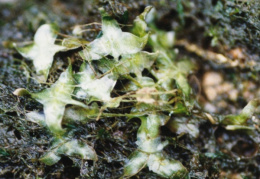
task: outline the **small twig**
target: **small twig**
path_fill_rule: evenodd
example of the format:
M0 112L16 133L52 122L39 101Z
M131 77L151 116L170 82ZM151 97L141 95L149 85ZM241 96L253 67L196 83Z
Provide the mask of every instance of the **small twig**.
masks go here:
M190 43L186 40L179 40L174 44L184 46L187 51L194 53L199 56L207 60L208 60L221 64L228 64L232 67L240 66L239 61L237 60L233 60L227 57L222 54L213 52L214 51L205 50L195 44L191 43Z

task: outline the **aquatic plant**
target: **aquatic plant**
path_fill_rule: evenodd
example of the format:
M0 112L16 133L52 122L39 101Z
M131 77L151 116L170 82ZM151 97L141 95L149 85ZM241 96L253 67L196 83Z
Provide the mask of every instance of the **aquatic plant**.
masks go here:
M170 142L160 136L161 127L165 125L173 131L189 133L193 138L199 135L194 124L175 118L175 115L190 116L196 104L194 93L187 80L188 75L196 67L193 63L185 59L176 62L176 53L171 49L174 44L174 32L159 31L152 23L149 28L144 20L152 7L146 7L143 13L135 19L131 32L122 32L119 23L100 7L100 12L102 16L102 33L92 43L82 40L76 41L77 37L63 39L63 43L59 45L55 44L57 29L54 25L48 24L42 25L35 34L34 43L21 47L15 46L19 53L25 57L32 60L36 71L36 78L39 82L46 81L52 65L53 57L57 52L80 48L78 54L83 61L78 71L73 72L71 61L65 72L61 73L59 78L54 84L40 92L31 92L27 89L19 88L13 92L18 96L27 96L34 99L43 105L43 114L33 111L26 114L26 119L39 124L49 130L53 136L50 149L38 160L48 165L53 165L61 159L62 155L70 156L76 156L82 159L95 161L99 159L93 146L82 139L73 137L76 129L71 129L69 125L77 122L86 123L104 118L108 120L112 117L125 117L130 121L138 117L141 121L141 125L138 129L136 143L137 147L133 153L126 159L123 177L130 177L138 173L145 167L163 177L168 178L189 178L188 171L182 163L170 157L164 149ZM235 125L245 125L246 120L251 117L255 108L259 104L259 100L250 102L239 116L226 115L218 118L205 113L206 118L233 131ZM126 103L131 104L130 111L122 113L119 107ZM151 48L150 52L144 51L146 44ZM124 86L116 85L124 79Z

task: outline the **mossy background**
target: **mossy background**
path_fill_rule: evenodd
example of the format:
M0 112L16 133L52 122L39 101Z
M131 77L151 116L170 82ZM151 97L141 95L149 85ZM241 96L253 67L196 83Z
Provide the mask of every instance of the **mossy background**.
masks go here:
M105 119L85 124L74 124L71 128L77 129L77 137L88 140L90 144L94 145L99 158L98 162L84 161L77 158L69 158L64 156L58 163L50 167L40 163L37 159L48 149L51 136L42 128L35 124L24 120L24 112L43 108L34 100L22 97L18 98L12 94L16 88L26 88L32 91L40 91L49 85L39 85L27 76L32 68L32 63L22 58L11 46L11 42L19 42L30 41L33 37L34 33L41 24L53 22L57 23L64 34L70 34L74 25L101 21L101 17L98 11L98 7L104 6L106 11L111 12L121 24L132 24L134 18L141 13L148 4L155 7L158 13L155 24L158 29L175 31L177 40L174 49L179 51L178 59L186 58L196 63L197 69L189 78L190 84L196 93L199 104L207 111L218 114L237 114L250 100L260 96L260 58L260 21L260 5L258 1L220 1L214 0L178 1L163 0L153 1L66 1L52 0L36 1L16 0L0 2L0 42L0 96L0 178L30 178L34 177L61 178L87 177L94 178L119 178L123 173L124 161L136 147L136 132L140 125L140 121L133 119L129 121L122 117ZM250 134L240 131L228 131L203 119L199 114L194 114L189 118L196 119L200 133L198 138L194 139L187 135L178 135L169 131L167 127L162 127L162 137L169 139L171 143L165 150L171 157L182 162L189 171L192 178L217 178L221 177L234 178L258 178L260 174L260 156L258 151L259 143L259 128ZM231 67L226 64L217 64L196 54L189 51L177 41L183 39L204 49L216 52L232 58L238 53L242 54L239 67ZM237 89L237 97L231 98L227 90L218 94L216 98L209 100L203 82L207 76L208 72L214 72L221 76L222 81L233 85L231 89ZM49 83L55 82L61 71L66 68L68 55L72 60L77 58L72 51L65 54L57 54L50 74ZM139 173L135 178L160 178L146 168ZM101 27L94 24L91 28L96 30L86 33L85 39L93 41ZM80 64L75 63L73 68L78 69ZM248 65L250 61L256 62L254 66ZM259 119L259 108L255 116ZM236 54L231 50L238 49Z

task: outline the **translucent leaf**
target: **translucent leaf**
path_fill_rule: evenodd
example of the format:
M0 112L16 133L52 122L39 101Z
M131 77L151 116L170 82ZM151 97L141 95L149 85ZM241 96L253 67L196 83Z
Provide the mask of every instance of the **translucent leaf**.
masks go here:
M89 160L93 160L95 161L97 160L97 156L95 150L93 148L86 144L82 142L79 142L79 141L75 139L70 141L65 143L65 144L60 147L59 148L57 151L59 154L64 154L68 156L80 156L81 159Z
M131 159L126 163L126 165L124 167L124 176L126 177L130 177L136 174L143 169L146 165L149 155L145 153L137 151L136 151L132 153L129 158Z
M33 111L32 112L26 113L26 116L27 120L31 121L32 122L36 123L42 126L45 126L46 125L45 121L45 117L44 114L38 113L40 112Z
M45 164L50 166L53 165L58 162L58 161L62 158L54 153L56 152L51 151L53 152L49 152L42 157L40 159L41 162L45 163Z
M154 76L158 79L157 83L161 85L166 90L171 90L172 88L172 84L173 80L174 80L177 87L177 88L181 90L183 94L183 98L186 106L190 109L192 108L194 104L194 100L191 96L193 92L188 82L187 77L190 72L194 67L191 62L190 62L186 60L180 61L182 62L174 63L173 61L169 61L164 58L161 57L160 60L161 65L157 65L158 68L159 66L159 70L155 71L152 71Z
M100 69L104 73L110 72L116 77L127 74L132 73L136 74L136 76L140 78L142 75L142 71L145 69L150 69L157 57L158 53L159 52L154 53L150 53L142 51L137 53L128 55L123 55L120 61L119 62L110 60L108 59L101 59L98 63L98 65Z
M179 161L168 159L161 153L158 153L154 154L150 154L147 164L150 170L159 175L166 178L188 178L188 172L187 170Z
M175 36L174 32L168 32L158 31L158 33L151 35L151 37L149 41L149 43L153 48L153 50L160 51L159 55L156 62L158 70L153 70L151 71L152 73L158 80L157 84L164 88L166 90L171 90L174 82L181 91L182 91L183 95L183 101L185 102L185 106L189 109L193 108L194 102L194 101L192 97L191 98L192 92L192 91L187 79L188 74L194 69L194 64L192 63L188 60L183 59L179 62L175 62L174 59L176 59L176 55L173 49L172 48L174 44L174 36Z
M161 151L168 143L168 141L162 142L160 136L159 137L160 131L160 127L165 124L167 119L165 116L155 115L152 114L147 117L140 117L141 121L142 121L141 125L138 130L136 143L138 146L138 147L140 150L148 153L152 153Z
M178 73L175 77L177 87L182 91L183 95L183 97L185 105L188 109L192 109L193 106L195 102L191 95L192 95L193 92L188 82L187 76L183 76L185 75Z
M78 81L80 89L80 90L77 91L76 96L79 98L95 97L97 99L103 101L108 101L111 99L110 94L114 87L116 83L116 80L113 80L111 74L108 74L99 79L96 77L92 69L85 63L83 63L80 71L78 74Z
M47 153L44 154L39 160L47 165L52 165L58 162L61 158L57 152L57 149L64 144L64 141L61 139L56 138L52 141L51 142L51 146Z
M243 125L228 125L224 127L226 128L224 129L231 130L254 130L255 128L254 127L250 127Z
M138 145L138 149L139 149L144 152L151 153L159 152L162 151L165 146L168 145L168 141L164 141L164 142L161 141L161 137L160 136L156 138L151 138L150 140L149 135L145 135L145 133L139 133L138 136L136 143Z
M119 107L120 103L121 102L123 98L121 97L115 97L117 98L112 98L110 101L106 102L105 106L104 104L104 109L107 108L115 108Z
M191 93L191 87L190 87L187 79L184 75L178 74L177 76L176 74L176 78L175 76L177 86L183 91L184 95L186 98L187 100L188 98Z
M61 124L64 113L65 107L68 104L72 104L84 107L86 107L86 105L71 98L71 94L73 93L75 84L74 85L74 80L72 76L72 68L70 65L69 67L66 71L62 73L56 83L51 86L51 88L49 88L37 93L31 93L23 89L18 89L13 93L19 96L23 95L28 94L39 102L43 104L44 108L45 122L49 129L55 134L61 134L65 132L62 128Z
M142 14L141 14L134 20L132 32L134 32L132 33L140 37L142 37L146 35L147 33L147 23L145 21L146 16L150 11L152 8L152 6L147 6Z
M143 87L154 87L155 85L155 83L153 79L149 77L138 77L140 78L135 78L134 77L135 81L132 81L132 80L128 82L125 82L123 89L121 90L122 92L137 91L141 87L145 88Z
M250 117L251 118L254 113L255 109L260 105L260 98L256 98L258 99L251 100L243 109L239 115L228 115L221 118L224 118L220 120L221 124L228 125L244 125L247 121Z
M139 103L137 103L136 106L133 107L131 111L131 113L134 113L143 112L143 114L147 114L147 115L152 113L153 112L157 111L158 112L163 112L161 111L172 113L178 114L181 113L186 113L187 109L183 105L181 106L177 106L175 105L174 109L173 106L169 104L165 104L161 105L155 104Z
M77 121L85 123L90 121L91 120L95 119L97 115L98 115L100 111L99 110L99 106L95 103L94 103L90 106L84 107L84 108L77 106L71 106L67 108L66 109L64 114L64 118L63 119L64 123L76 122Z
M191 135L191 136L197 138L199 134L199 130L197 125L197 122L192 123L192 121L186 118L180 118L174 117L176 118L170 119L171 120L167 123L167 127L173 132L178 133L176 134L187 133Z
M171 49L172 50L168 50L174 46L175 38L175 33L172 31L167 32L158 30L159 29L155 29L156 33L152 34L149 39L149 43L152 47L154 52L155 51L160 51L161 60L160 63L170 63L176 58L174 58L176 55L174 51Z
M177 178L175 179L182 178L189 178L187 169L178 161L176 160L168 159L168 157L159 152L158 153L148 154L143 152L137 151L136 151L131 154L130 159L126 164L124 168L124 176L122 177L130 177L136 174L146 166L148 166L150 171L152 171L157 174L165 178Z
M78 48L83 46L89 43L88 41L80 39L74 37L70 37L68 38L64 38L62 41L62 46L66 47L66 49L70 49L70 50Z
M181 71L183 75L187 75L194 69L194 65L191 61L186 59L183 59L177 63L176 64L177 68L180 73Z
M50 69L52 65L54 55L59 51L63 50L66 48L65 47L57 45L54 44L55 40L57 36L57 32L58 28L55 25L51 24L45 24L41 26L40 26L36 33L35 32L34 41L32 44L23 47L19 47L18 48L16 44L14 44L19 53L25 57L31 60L33 60L33 63L35 67L39 82L45 82L47 79L49 72Z
M92 60L96 60L100 59L105 56L110 55L111 55L117 60L120 55L133 54L138 52L141 51L146 44L148 39L148 34L141 38L127 32L122 32L122 31L117 22L105 13L104 9L100 9L102 16L102 31L103 35L99 38L96 39L88 45L87 53L89 53Z
M61 155L65 155L69 157L79 157L82 159L88 160L92 160L96 161L97 160L97 156L95 150L90 146L86 144L75 139L66 142L66 141L59 139L60 140L56 140L53 144L50 151L46 153L43 157L39 158L41 159L39 160L47 165L52 165L56 163L61 159Z
M178 88L182 90L186 101L188 100L191 93L191 89L189 85L187 80L187 76L194 67L194 66L191 62L187 60L183 60L179 62L178 63L173 61L175 57L174 51L169 48L172 48L174 44L174 32L165 32L159 31L159 33L153 34L151 37L149 42L152 46L154 50L159 51L160 51L159 55L157 59L157 66L158 70L154 70L152 71L154 76L158 79L158 84L159 84L167 90L173 89L172 88L172 80L175 80L178 87Z
M160 129L161 125L163 125L167 122L169 118L164 115L154 115L152 114L147 117L138 117L141 119L142 123L138 131L137 136L137 140L136 144L138 145L138 150L131 154L130 159L126 164L124 170L124 176L130 177L134 175L147 165L148 165L149 169L150 170L164 177L169 178L182 178L186 177L188 172L184 166L178 161L167 159L167 157L162 154L162 149L169 143L166 141L162 143L160 136L159 137Z

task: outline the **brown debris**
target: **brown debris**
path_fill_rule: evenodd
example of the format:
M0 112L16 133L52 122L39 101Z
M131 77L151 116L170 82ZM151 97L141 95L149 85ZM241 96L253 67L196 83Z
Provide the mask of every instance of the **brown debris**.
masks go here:
M229 82L223 82L223 78L221 74L216 72L206 72L203 77L203 80L202 84L204 91L205 94L208 99L208 100L212 101L216 100L218 95L227 94L229 99L233 101L234 101L237 99L238 95L238 91L235 87L233 83Z

